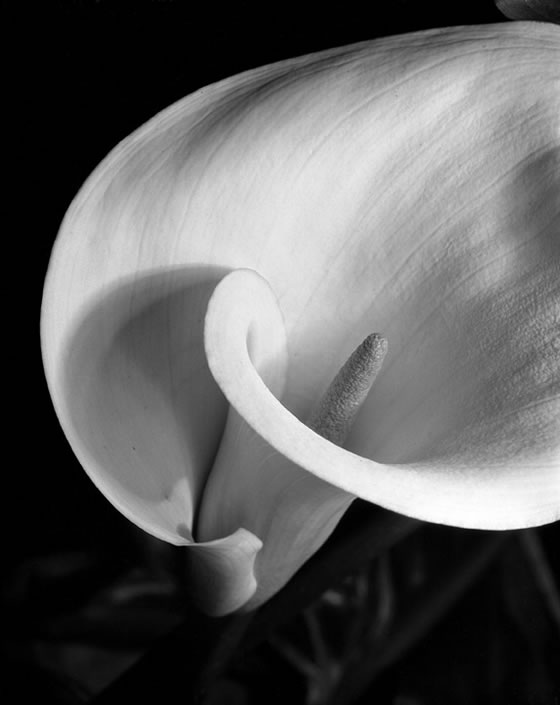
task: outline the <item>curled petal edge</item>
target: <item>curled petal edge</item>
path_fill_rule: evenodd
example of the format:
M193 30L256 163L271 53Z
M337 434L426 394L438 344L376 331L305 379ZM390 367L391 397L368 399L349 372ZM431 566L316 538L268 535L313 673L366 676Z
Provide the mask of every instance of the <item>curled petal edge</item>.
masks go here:
M246 529L240 529L232 534L223 538L203 543L191 543L187 544L190 569L189 574L189 586L193 603L205 614L216 617L227 615L243 607L253 596L257 588L254 568L256 556L263 546L261 540Z
M461 462L461 458L438 458L424 463L384 464L355 454L324 439L295 417L266 386L251 358L248 341L256 337L258 327L266 318L278 319L278 302L267 281L253 269L238 269L226 276L218 285L209 302L205 324L205 345L209 367L226 398L251 428L278 452L303 469L353 495L399 513L418 519L457 527L502 530L535 526L556 521L560 515L560 484L557 464L538 466L542 486L536 489L525 467L509 467L494 460L477 464Z

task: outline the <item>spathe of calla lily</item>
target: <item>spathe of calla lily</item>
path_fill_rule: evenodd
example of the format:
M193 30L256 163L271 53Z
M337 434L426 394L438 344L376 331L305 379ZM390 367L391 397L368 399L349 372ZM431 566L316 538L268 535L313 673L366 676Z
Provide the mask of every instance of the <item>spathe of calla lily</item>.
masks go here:
M165 110L119 145L94 172L69 209L54 249L45 288L42 327L45 369L56 410L73 449L96 485L131 521L161 539L187 547L202 608L214 615L257 606L277 591L326 538L356 495L411 517L458 526L491 529L519 528L555 521L560 513L560 33L557 27L533 23L445 29L361 43L260 68L205 88ZM311 428L326 390L354 349L376 331L389 340L389 351L373 387L356 416L343 448Z
M518 20L535 20L560 23L560 7L557 0L494 0L497 7L507 18Z

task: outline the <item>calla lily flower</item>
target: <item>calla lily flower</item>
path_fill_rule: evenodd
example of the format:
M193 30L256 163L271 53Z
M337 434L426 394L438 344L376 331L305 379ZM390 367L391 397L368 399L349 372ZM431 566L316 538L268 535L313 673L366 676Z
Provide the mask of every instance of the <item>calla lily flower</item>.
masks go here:
M162 540L185 547L200 608L214 616L256 607L272 596L323 543L356 496L410 517L459 527L509 529L541 525L560 517L560 30L553 25L520 22L433 30L341 47L251 70L203 89L169 107L118 145L92 174L68 210L53 251L44 292L42 326L44 365L55 409L74 452L97 487L132 522ZM341 367L351 376L339 394L354 393L351 352L377 331L390 341L383 365L343 440L334 440L311 422Z

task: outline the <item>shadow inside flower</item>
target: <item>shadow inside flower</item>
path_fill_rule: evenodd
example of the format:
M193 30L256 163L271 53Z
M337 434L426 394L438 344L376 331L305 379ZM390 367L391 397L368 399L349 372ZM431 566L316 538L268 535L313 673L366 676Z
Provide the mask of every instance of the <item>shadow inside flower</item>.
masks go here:
M225 422L227 406L208 369L203 342L204 317L210 295L227 270L202 265L163 270L135 277L108 290L87 310L69 338L64 369L65 401L73 428L64 430L78 441L73 446L80 451L83 466L90 471L92 479L124 514L143 528L158 529L162 538L177 544L187 539L207 471L211 466Z

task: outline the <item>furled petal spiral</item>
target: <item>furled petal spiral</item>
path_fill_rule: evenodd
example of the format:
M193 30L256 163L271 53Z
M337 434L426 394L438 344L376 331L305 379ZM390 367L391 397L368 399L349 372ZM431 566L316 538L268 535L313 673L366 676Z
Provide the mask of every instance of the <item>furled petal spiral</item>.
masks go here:
M344 47L260 68L208 87L172 105L120 144L92 174L68 211L54 249L45 288L42 323L45 369L55 407L73 449L94 482L127 517L154 535L204 555L191 541L212 542L214 558L236 536L239 559L225 566L234 598L222 584L205 609L218 614L267 599L326 537L354 495L414 517L461 526L502 529L538 525L560 517L560 29L549 24L520 23L436 30ZM348 355L371 331L382 331L391 344L381 372L342 449L312 432L304 422Z

